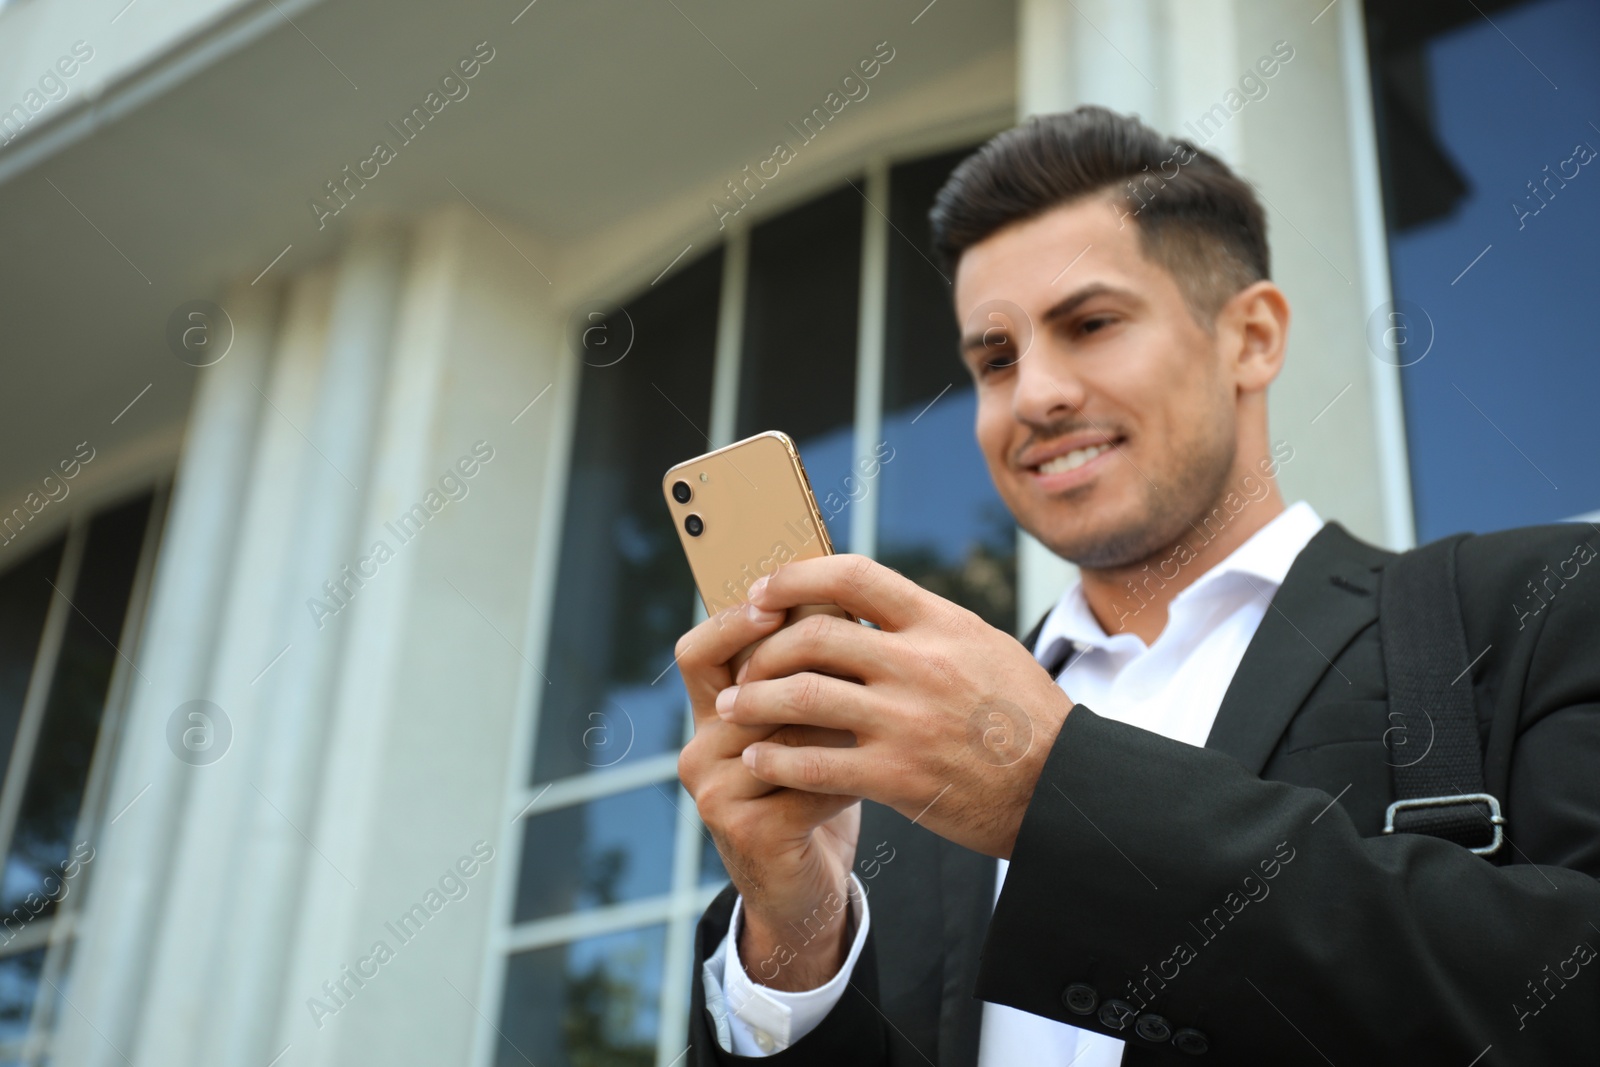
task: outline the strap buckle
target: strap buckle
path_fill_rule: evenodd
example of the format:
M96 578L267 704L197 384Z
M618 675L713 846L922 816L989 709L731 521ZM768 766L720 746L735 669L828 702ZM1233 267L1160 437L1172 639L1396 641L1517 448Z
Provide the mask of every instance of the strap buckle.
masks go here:
M1504 837L1502 828L1506 821L1501 812L1500 803L1496 797L1487 793L1468 793L1462 794L1396 800L1387 807L1383 834L1392 834L1396 832L1395 817L1398 811L1409 809L1447 807L1462 804L1486 804L1490 811L1489 822L1492 828L1492 840L1488 845L1468 849L1476 855L1491 855L1501 847Z

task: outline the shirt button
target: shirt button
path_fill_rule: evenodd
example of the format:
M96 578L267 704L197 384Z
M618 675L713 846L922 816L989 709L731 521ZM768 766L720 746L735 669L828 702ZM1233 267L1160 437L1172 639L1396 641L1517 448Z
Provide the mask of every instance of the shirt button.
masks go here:
M1119 1031L1125 1029L1133 1020L1137 1013L1131 1004L1123 1000L1113 998L1106 1001L1102 1004L1098 1013L1098 1020L1109 1029Z
M1172 1030L1168 1021L1163 1017L1153 1013L1146 1012L1140 1014L1135 1023L1135 1033L1142 1039L1157 1043L1165 1043L1172 1035Z
M1179 1051L1191 1055L1204 1055L1209 1049L1209 1040L1203 1032L1192 1028L1179 1029L1173 1036L1172 1043Z
M772 1053L775 1044L771 1035L764 1031L760 1030L756 1030L752 1033L757 1047L764 1053Z
M1075 983L1068 986L1062 995L1062 1001L1069 1011L1079 1015L1088 1015L1094 1012L1098 1004L1098 995L1090 985L1083 983Z

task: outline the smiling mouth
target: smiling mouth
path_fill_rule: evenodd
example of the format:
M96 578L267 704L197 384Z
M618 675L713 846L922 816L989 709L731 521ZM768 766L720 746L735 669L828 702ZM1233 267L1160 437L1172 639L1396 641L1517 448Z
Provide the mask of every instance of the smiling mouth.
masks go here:
M1082 466L1115 446L1116 441L1098 444L1075 450L1053 458L1031 468L1034 473L1045 475L1051 475L1073 470Z

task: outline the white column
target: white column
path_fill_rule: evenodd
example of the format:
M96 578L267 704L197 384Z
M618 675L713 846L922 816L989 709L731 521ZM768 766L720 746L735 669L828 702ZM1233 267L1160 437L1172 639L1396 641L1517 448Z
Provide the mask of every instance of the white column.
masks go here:
M1350 2L1338 13L1339 45L1347 115L1347 129L1355 204L1362 306L1373 310L1391 301L1392 294L1367 49L1365 45L1364 15L1361 6ZM1368 368L1372 395L1372 416L1376 427L1382 507L1383 545L1396 551L1414 547L1416 536L1399 367L1369 352Z
M270 709L262 700L266 680L289 655L274 613L297 522L301 458L309 450L298 428L311 425L321 379L334 273L325 267L299 276L286 287L282 320L270 363L250 392L258 401L254 453L238 481L247 493L238 505L241 516L225 586L215 596L220 609L214 648L203 687L196 693L220 707L234 730L230 749L213 764L183 768L190 781L174 859L158 919L159 938L148 973L148 994L138 1048L129 1052L136 1062L184 1067L199 1062L222 986L240 976L249 964L218 953L238 915L233 877L250 830L246 813L257 799L253 786Z
M438 480L433 435L461 269L463 216L451 211L434 217L421 227L401 296L399 325L377 438L377 452L354 551L374 559L379 542L394 553L371 577L330 627L345 628L337 688L329 710L325 759L315 814L305 829L318 854L330 857L350 878L364 880L369 852L374 849L383 756L394 724L396 674L411 603L411 585L418 553L388 528ZM296 1065L340 1064L335 1040L317 1040L330 1021L317 1028L305 1002L370 948L372 932L361 932L361 897L330 864L315 861L307 865L272 1052L293 1044Z
M312 422L300 428L308 440L300 458L299 493L293 504L296 525L272 617L290 651L260 680L263 727L253 764L235 768L250 774L243 848L232 874L231 914L218 952L229 971L208 1024L203 1063L217 1067L259 1067L282 1051L271 1044L277 1025L290 940L302 905L302 886L312 864L330 865L351 893L357 889L337 857L321 855L308 845L307 830L311 825L344 629L335 623L316 624L306 602L325 598L324 581L339 582L343 568L357 559L357 525L370 481L378 412L396 317L404 251L401 233L377 227L358 233L342 257L334 284L323 369Z
M294 1048L279 1067L305 1052L313 1060L342 1065L355 1063L469 1063L467 1052L484 1017L499 1023L498 991L481 985L485 969L498 973L505 961L490 957L490 931L507 920L516 874L502 845L513 812L505 811L508 781L525 784L530 746L510 744L527 716L528 693L545 684L534 664L543 651L529 622L548 610L548 600L534 603L534 559L556 532L545 492L578 375L549 286L522 257L547 265L552 260L507 219L495 221L504 236L464 206L447 208L448 222L428 221L407 303L423 298L448 317L442 322L428 311L406 320L395 373L420 381L430 363L440 368L425 428L419 411L391 402L395 434L421 437L420 483L407 475L397 511L416 503L477 441L494 457L467 481L468 495L448 503L365 588L351 607L352 641L341 668L355 674L340 699L381 702L384 723L374 734L352 720L340 743L362 746L361 754L330 753L324 779L349 771L366 777L355 814L335 809L356 798L345 786L326 786L316 825L306 832L337 847L342 834L360 835L359 854L329 857L360 887L354 907L337 915L306 902L311 919L349 948L336 954L341 968L385 938L397 954L303 1045L286 1029L273 1041L272 1053L293 1040ZM422 900L481 839L496 850L494 858L464 882L468 891L428 919L425 928L401 946L383 925ZM321 956L290 975L274 1008L276 1021L311 1017L304 1003L335 973L316 973ZM407 556L403 607L392 614L372 608L370 628L361 614L363 597L389 594L379 584ZM423 282L433 225L455 229L448 280L441 263L432 282ZM369 691L360 682L368 635L392 658L381 688ZM372 488L402 484L379 470ZM336 720L364 713L352 707L335 710ZM495 896L495 879L506 876L505 895ZM396 1025L425 1013L425 1025ZM306 973L318 989L299 986Z
M92 1067L124 1067L148 993L152 949L164 936L162 900L169 891L173 846L193 768L180 762L166 744L166 721L181 704L204 693L246 492L261 398L255 384L262 379L275 325L274 293L245 288L226 298L235 329L234 347L219 364L201 369L155 575L147 624L138 652L140 680L133 685L108 803L113 819L98 836L75 957L71 1010L61 1012L54 1062Z

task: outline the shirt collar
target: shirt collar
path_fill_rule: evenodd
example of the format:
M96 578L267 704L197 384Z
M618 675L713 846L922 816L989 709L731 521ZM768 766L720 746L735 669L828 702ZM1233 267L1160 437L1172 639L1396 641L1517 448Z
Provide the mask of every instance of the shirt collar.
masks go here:
M1229 575L1243 575L1259 593L1271 596L1282 583L1294 560L1325 523L1305 500L1286 508L1236 549L1175 596L1174 604L1187 601L1213 587ZM1134 634L1108 635L1090 610L1080 582L1075 580L1064 592L1047 617L1035 647L1037 654L1049 649L1056 638L1064 638L1077 646L1103 648L1123 638L1143 644Z

